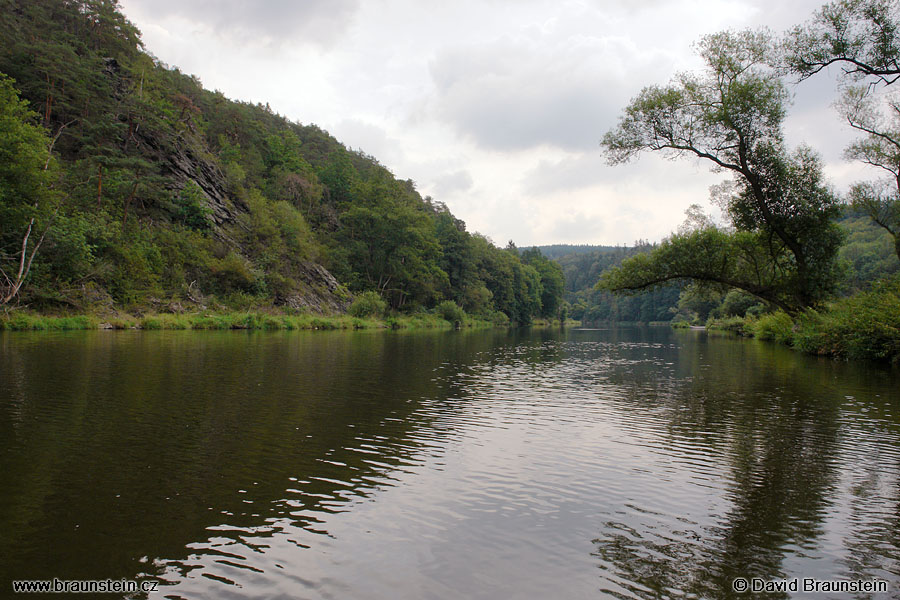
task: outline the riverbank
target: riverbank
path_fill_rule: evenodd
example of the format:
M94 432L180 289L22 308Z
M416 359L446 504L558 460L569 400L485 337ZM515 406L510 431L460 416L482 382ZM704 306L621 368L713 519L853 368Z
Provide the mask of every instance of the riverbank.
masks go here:
M304 314L296 315L260 312L241 312L155 313L138 316L126 314L106 315L45 315L11 310L8 314L0 315L0 330L17 331L85 330L106 329L181 330L320 330L401 329L451 329L458 325L434 314L391 316L382 318L358 317L343 314L335 315L322 315ZM497 326L494 322L467 316L458 326L468 328L484 328Z
M733 317L707 322L707 329L729 331L743 336L774 341L797 349L808 354L838 358L872 360L900 365L900 277L877 283L869 290L830 303L820 310L809 310L794 318L781 311L756 317Z
M109 329L113 330L346 330L385 329L440 329L510 327L509 321L493 320L465 315L462 319L450 321L438 314L426 313L380 317L356 317L345 314L330 315L296 314L256 311L230 312L154 313L135 315L121 313L89 315L84 314L66 315L48 315L23 311L11 311L0 315L0 331L49 331ZM559 325L558 321L536 319L529 325L537 327L547 327ZM579 322L568 320L565 325L576 326Z

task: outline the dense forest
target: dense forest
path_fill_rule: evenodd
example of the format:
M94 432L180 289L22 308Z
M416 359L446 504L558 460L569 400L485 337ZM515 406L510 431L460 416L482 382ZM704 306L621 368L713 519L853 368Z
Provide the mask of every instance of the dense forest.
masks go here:
M351 150L317 126L293 122L264 106L229 100L221 92L205 90L198 79L157 61L142 45L139 30L122 15L115 0L0 0L0 249L0 302L50 311L235 309L277 307L299 311L341 312L357 297L375 298L393 311L411 313L447 307L501 322L528 323L535 317L557 318L563 291L562 269L537 251L519 252L512 243L500 249L484 236L473 234L441 202L419 195L412 181L399 179L370 155Z
M565 275L565 299L568 317L587 323L614 322L644 322L683 321L699 325L711 318L740 316L767 312L773 309L750 294L733 289L710 289L684 282L674 282L635 294L621 295L595 286L603 274L620 265L627 258L652 252L660 244L638 241L632 246L555 245L538 247L542 254L559 263ZM847 206L837 223L844 235L843 242L838 251L838 259L841 276L836 295L845 298L870 287L873 283L900 273L900 263L897 259L892 236L872 221L867 214Z

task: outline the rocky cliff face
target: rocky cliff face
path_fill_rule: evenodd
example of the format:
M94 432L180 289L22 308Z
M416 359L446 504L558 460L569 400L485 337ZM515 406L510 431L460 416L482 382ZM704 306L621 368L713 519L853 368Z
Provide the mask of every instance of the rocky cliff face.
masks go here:
M299 277L307 289L302 292L290 295L284 298L276 298L276 303L296 309L304 309L323 314L345 312L349 303L349 296L345 290L327 269L317 263L305 263L300 270Z
M196 183L204 195L213 223L212 235L241 254L245 254L229 232L240 225L237 215L247 212L247 206L227 193L227 184L224 173L215 160L187 143L174 149L163 149L152 139L144 138L144 143L160 160L172 178L175 193L190 181ZM312 262L304 262L293 274L301 289L287 296L275 298L275 304L301 310L307 310L321 314L344 313L349 305L350 294L323 265Z

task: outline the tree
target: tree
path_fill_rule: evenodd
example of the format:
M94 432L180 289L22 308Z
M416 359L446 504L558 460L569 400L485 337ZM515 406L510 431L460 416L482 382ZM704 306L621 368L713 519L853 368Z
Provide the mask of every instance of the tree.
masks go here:
M533 247L521 253L522 261L536 270L540 276L541 290L541 307L540 316L549 319L556 317L565 288L565 278L561 265L544 257L539 248Z
M50 147L51 142L45 130L37 124L38 115L27 108L27 103L19 99L11 79L0 73L0 278L0 305L6 304L17 296L30 272L33 261L43 242L55 214L56 195L52 189L52 179Z
M888 98L886 104L888 111L887 115L880 109L878 100L863 87L851 87L846 90L838 108L851 126L866 135L853 143L844 152L848 159L854 159L882 170L888 174L886 178L872 182L857 183L851 188L850 197L852 206L868 216L893 237L898 258L900 258L900 100L896 94Z
M842 64L845 74L856 79L872 76L887 84L897 81L900 76L900 16L896 0L838 0L823 6L808 23L794 28L787 36L783 44L784 54L783 59L785 68L805 79L834 64Z
M809 23L795 28L787 35L784 45L784 63L787 69L805 79L832 64L841 64L847 77L857 80L871 77L887 86L900 79L900 5L894 0L841 0L824 5ZM845 151L846 158L863 162L887 172L888 178L872 182L856 183L849 194L852 207L868 216L894 238L896 252L900 259L900 104L896 96L880 99L872 94L873 85L846 87L837 109L851 126L864 134L863 138L851 144Z
M606 134L602 142L611 165L628 161L645 151L660 152L669 157L695 157L711 162L714 171L731 173L732 180L717 189L718 199L732 221L733 229L724 231L711 226L671 236L651 253L627 260L601 280L603 286L614 291L641 290L675 280L697 280L724 287L737 287L793 313L816 304L833 291L838 274L836 256L842 235L833 221L839 210L837 199L823 181L818 157L806 147L788 153L781 129L786 112L787 90L772 65L772 36L766 31L746 31L738 33L724 32L703 37L698 47L707 67L701 75L681 74L667 86L648 86L629 104L617 127Z

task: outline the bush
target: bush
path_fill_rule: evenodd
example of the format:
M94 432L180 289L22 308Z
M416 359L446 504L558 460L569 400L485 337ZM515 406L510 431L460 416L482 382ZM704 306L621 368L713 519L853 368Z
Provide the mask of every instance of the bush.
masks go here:
M793 329L794 323L790 316L781 311L761 316L757 321L750 324L749 329L755 337L761 340L773 340L781 344L791 345L793 341Z
M669 322L670 326L674 329L686 329L690 327L690 322L682 315L677 315L676 318Z
M505 327L509 326L510 320L507 314L501 311L497 311L490 313L489 318L492 323L496 326L501 327Z
M212 261L210 265L210 270L216 278L222 290L233 290L248 291L253 287L256 282L256 278L250 267L246 259L231 250L224 258Z
M870 291L860 293L835 303L825 315L816 321L809 317L803 321L809 321L809 326L820 334L820 351L847 357L853 359L900 360L900 277L876 284Z
M796 348L808 354L823 355L842 355L839 346L835 344L833 333L833 324L828 316L813 310L809 310L799 318L793 336L793 343Z
M715 319L711 319L707 327L710 329L715 329L733 332L739 335L747 335L753 333L747 330L747 322L744 317L738 316L731 316L725 318Z
M713 318L721 319L731 317L742 317L753 311L760 314L764 307L760 301L755 297L747 293L737 289L731 289L725 296L719 306L712 310L710 314Z
M348 313L352 316L357 317L378 317L382 316L387 308L387 304L376 291L366 291L357 296L348 309Z
M437 312L440 316L451 323L455 323L457 322L461 324L465 321L466 315L463 309L457 305L453 300L445 300L438 305Z
M210 216L213 212L209 206L205 194L197 183L189 180L173 201L172 216L175 221L179 222L192 229L199 230L204 230L211 228Z

